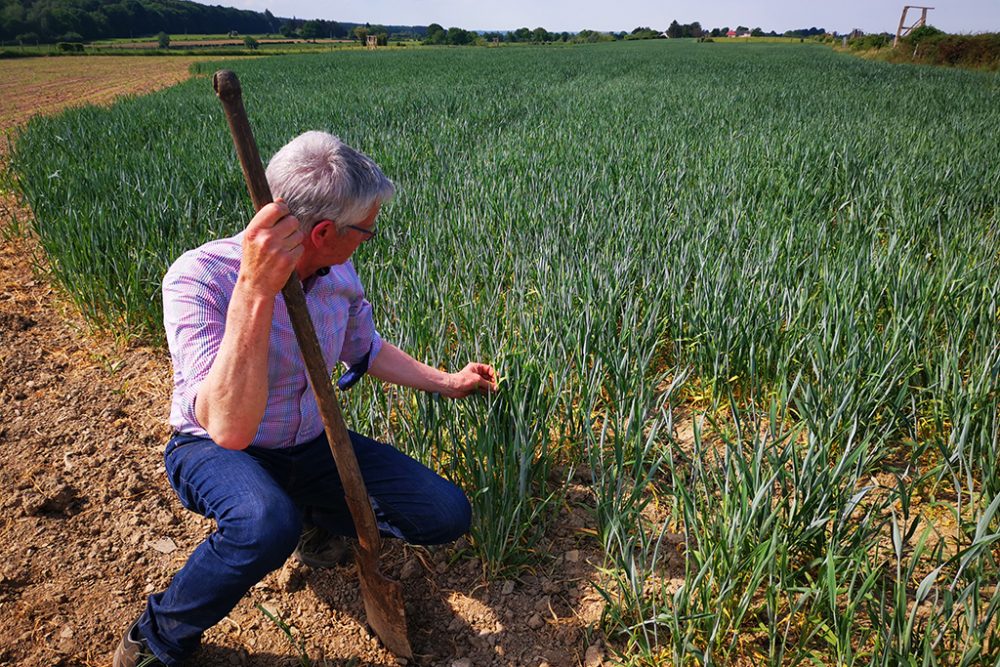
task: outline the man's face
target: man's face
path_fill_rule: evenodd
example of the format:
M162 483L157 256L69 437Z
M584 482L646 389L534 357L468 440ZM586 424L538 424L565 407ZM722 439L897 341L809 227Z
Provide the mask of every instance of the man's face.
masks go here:
M355 225L349 226L339 230L333 230L327 235L324 250L324 255L330 265L338 265L346 262L363 242L374 236L376 219L380 211L380 204L376 203L369 212L365 219Z

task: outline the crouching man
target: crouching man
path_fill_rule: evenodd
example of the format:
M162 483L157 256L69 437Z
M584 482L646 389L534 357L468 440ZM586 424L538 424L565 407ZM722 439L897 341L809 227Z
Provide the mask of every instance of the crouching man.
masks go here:
M175 373L170 420L175 433L164 451L168 479L185 507L217 521L217 530L198 546L164 591L151 595L141 616L127 628L114 656L114 667L178 663L196 649L204 632L225 617L252 586L284 563L300 543L304 519L334 536L354 536L354 528L280 290L294 268L302 281L309 310L331 374L337 360L348 364L351 377L365 372L384 381L457 398L497 390L494 369L476 362L450 374L425 365L379 337L372 319L372 310L350 258L361 243L374 237L380 206L394 194L394 187L372 160L324 132L306 132L282 148L271 160L266 174L276 201L258 211L243 232L187 252L174 263L163 280L164 321ZM390 446L351 432L350 436L382 534L419 545L451 542L469 530L470 506L461 489Z

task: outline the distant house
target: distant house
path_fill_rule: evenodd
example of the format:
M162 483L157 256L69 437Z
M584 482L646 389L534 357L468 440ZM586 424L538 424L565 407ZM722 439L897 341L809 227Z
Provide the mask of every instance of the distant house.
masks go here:
M738 36L737 30L731 29L727 32L726 36L730 38L733 38Z

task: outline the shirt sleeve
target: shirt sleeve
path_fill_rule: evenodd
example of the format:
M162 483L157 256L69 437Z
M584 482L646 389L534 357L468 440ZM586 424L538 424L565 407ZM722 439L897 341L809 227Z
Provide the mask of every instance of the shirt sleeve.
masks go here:
M341 351L340 360L350 366L357 363L368 354L368 363L369 367L376 357L382 346L382 340L374 325L371 305L365 297L363 288L355 273L357 284L356 296L351 300L348 311L348 320L345 332L344 341Z
M165 275L163 283L163 304L165 332L174 368L175 392L174 401L184 422L202 428L195 414L195 401L200 384L208 374L220 348L225 328L228 299L223 297L218 287L203 280L196 272L175 271L175 267Z

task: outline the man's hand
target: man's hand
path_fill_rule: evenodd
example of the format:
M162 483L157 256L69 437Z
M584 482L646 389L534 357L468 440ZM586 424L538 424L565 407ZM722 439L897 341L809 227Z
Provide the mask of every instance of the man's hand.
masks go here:
M299 222L291 213L281 198L260 209L247 226L242 245L243 250L239 280L248 291L264 298L273 298L283 287L304 252L303 242L304 236L301 232Z
M390 343L384 342L381 349L368 369L368 373L374 377L395 384L414 388L428 392L437 393L454 399L466 397L474 393L492 393L498 389L496 372L490 365L479 363L469 363L460 372L448 373L420 362Z
M491 393L496 392L498 388L495 369L486 364L473 362L468 364L460 371L449 375L448 380L448 388L442 394L452 399L463 398L474 393Z

